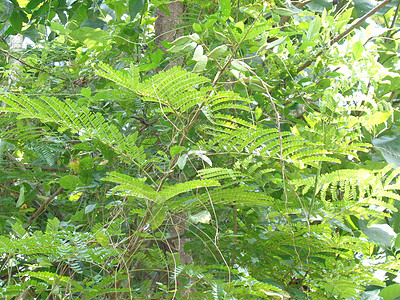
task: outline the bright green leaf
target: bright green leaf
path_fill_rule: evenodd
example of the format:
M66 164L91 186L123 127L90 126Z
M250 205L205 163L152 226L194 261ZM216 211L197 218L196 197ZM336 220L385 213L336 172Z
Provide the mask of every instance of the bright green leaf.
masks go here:
M54 217L53 219L50 219L47 221L46 230L45 229L46 234L51 234L53 235L57 233L59 228L60 222L58 219L59 218Z
M200 61L204 55L203 54L203 47L202 45L198 45L195 50L193 56L192 60L196 61Z
M183 151L187 149L186 148L182 146L176 145L172 147L171 146L170 153L171 157L175 157L174 156L179 154Z
M96 240L101 246L106 247L107 247L109 243L109 239L107 235L103 232L100 230L96 232L95 237L96 235Z
M73 202L74 202L78 201L83 193L84 192L75 192L70 194L68 199Z
M394 284L390 285L381 290L381 291L379 294L379 296L383 297L383 300L393 300L399 297L400 297L400 284Z
M221 14L222 12L222 17L226 20L230 17L231 9L231 0L220 0L219 2L220 6Z
M91 95L91 88L89 87L85 88L83 88L81 89L81 93L84 97L89 98Z
M152 230L155 230L161 226L166 218L165 207L162 208L157 211L154 211L153 216L151 222L151 226Z
M274 8L273 11L275 14L282 16L289 16L289 17L297 14L297 12L290 10L290 9L278 7L279 8Z
M179 168L179 169L183 170L186 164L186 163L188 156L187 154L183 154L183 155L179 157L177 164Z
M210 224L211 219L211 215L209 211L205 210L202 211L194 215L191 215L188 220L194 224L202 223L203 224Z
M279 45L283 43L286 39L286 37L283 37L281 38L269 43L269 42L264 43L260 48L258 51L259 52L270 49L274 48L274 47Z
M362 56L363 50L364 52L364 47L361 41L357 41L353 44L352 48L352 52L355 60L359 60Z
M213 49L208 55L209 58L211 58L215 59L220 57L227 52L228 47L226 45L222 45Z
M340 15L336 21L336 24L335 29L338 30L344 26L349 23L351 16L352 16L353 8L349 8L349 9L343 11L341 15Z
M193 69L193 72L196 73L200 73L204 71L206 67L208 60L207 56L204 55L198 59L200 60L198 61Z
M69 190L73 190L80 186L83 186L83 182L75 175L67 175L65 176L64 176L59 179L59 183L63 189Z
M382 123L388 120L388 118L392 115L392 111L383 111L381 112L377 112L368 118L367 123L369 125L377 125Z
M193 25L193 29L197 32L199 33L203 31L202 26L201 24L195 23Z
M322 24L319 16L315 16L315 17L311 22L309 28L309 29L307 32L307 40L310 41L314 40L315 38L319 36L319 34Z
M241 21L240 21L236 23L235 26L235 27L240 29L241 33L244 33L244 23Z
M25 188L23 184L21 184L20 187L19 197L17 202L16 205L17 208L21 207L24 204L25 200Z
M394 242L394 247L398 249L400 249L400 234L397 234L397 235Z
M259 120L262 115L262 109L260 107L256 107L255 112L255 116L256 120Z

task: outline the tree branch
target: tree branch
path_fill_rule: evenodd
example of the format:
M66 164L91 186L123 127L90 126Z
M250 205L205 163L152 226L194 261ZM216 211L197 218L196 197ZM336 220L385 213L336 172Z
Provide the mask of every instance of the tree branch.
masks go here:
M0 48L0 52L1 52L14 59L15 60L28 67L34 69L47 73L50 73L50 71L34 66L28 63L22 59L15 56L8 51ZM60 77L59 78L66 81L67 79L63 77L59 76L56 77Z
M42 212L55 197L63 192L64 190L61 186L57 191L50 196L36 211L29 221L25 228L26 229L28 229L33 222Z
M314 0L307 0L303 2L301 2L296 4L295 7L299 9L303 8L304 6L313 1ZM290 18L290 16L283 16L280 18L279 25L281 26L285 24Z
M393 0L386 0L376 7L370 11L362 17L354 21L350 27L342 33L330 41L330 46L334 45L333 44L338 42L353 31L356 28L362 24L366 19L374 14L392 1ZM325 49L320 51L320 52L297 69L297 73L299 73L308 67L320 56L327 50Z
M43 165L31 164L24 164L22 165L26 168L34 168L38 167L45 171L65 172L69 172L70 170L68 168L56 167Z

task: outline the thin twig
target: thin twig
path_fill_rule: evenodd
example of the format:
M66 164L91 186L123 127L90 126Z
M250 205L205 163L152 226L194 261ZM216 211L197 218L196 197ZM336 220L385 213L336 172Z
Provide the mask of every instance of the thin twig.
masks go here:
M43 165L31 164L22 164L23 167L28 168L40 168L45 171L63 172L68 172L71 170L67 168L57 167Z
M3 152L6 154L7 158L11 161L16 165L17 165L20 170L24 172L26 172L26 169L24 165L19 161L10 153L7 151Z
M12 54L8 51L0 48L0 52L4 52L3 53L24 65L30 68L38 70L43 72L51 74L50 73L50 71L45 69L34 66L28 63L24 60L20 58L19 58ZM67 79L61 76L56 75L52 74L55 76L65 81L67 81Z
M386 0L376 7L370 11L362 17L356 20L352 24L349 28L339 35L330 41L329 46L331 46L336 43L338 42L349 34L356 28L362 24L366 19L374 14L382 8L391 2L393 0ZM297 73L299 73L308 67L320 56L327 50L325 48L318 53L311 59L309 60L297 69Z
M298 3L294 6L298 9L300 9L304 7L304 6L313 1L314 0L306 0L306 1ZM290 16L282 16L279 23L280 26L284 25L290 18Z
M33 222L41 213L55 197L63 192L65 190L61 187L47 199L36 211L29 221L25 228L26 229L28 229Z
M395 24L397 20L398 14L399 12L400 2L399 2L396 7L395 13L393 17L392 23L391 24L390 29L393 29Z

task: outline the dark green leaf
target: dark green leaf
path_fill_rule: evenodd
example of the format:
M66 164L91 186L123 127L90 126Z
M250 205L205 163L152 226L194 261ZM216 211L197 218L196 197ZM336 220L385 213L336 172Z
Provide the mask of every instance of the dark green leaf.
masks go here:
M354 0L354 4L358 17L360 17L364 15L374 8L375 8L377 4L376 3L374 0Z
M19 32L22 30L23 22L27 20L26 17L25 13L22 11L16 11L14 10L11 15L9 19L9 21L15 30Z
M144 6L145 0L129 0L129 15L132 21L133 21L138 13L141 12Z
M106 30L107 28L107 23L104 21L100 19L98 19L90 20L89 18L87 19L86 19L82 22L81 27L87 27L95 29L100 28L98 29Z
M26 4L26 8L29 8L27 9L32 10L38 7L39 3L40 4L44 2L41 0L29 0L27 6Z
M333 5L331 0L315 0L307 4L307 6L310 10L321 13L326 9L328 11L332 9Z

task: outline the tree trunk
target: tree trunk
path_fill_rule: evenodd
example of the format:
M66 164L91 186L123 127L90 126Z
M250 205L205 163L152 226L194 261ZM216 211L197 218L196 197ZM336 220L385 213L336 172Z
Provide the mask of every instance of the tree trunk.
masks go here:
M164 41L172 42L183 34L183 30L178 26L182 23L183 7L183 3L180 1L171 1L168 5L169 15L157 8L155 14L157 18L155 25L155 33L156 37L155 44L159 47L164 51L166 50L164 46L160 43ZM174 58L169 64L168 68L178 65L182 63L182 58Z
M164 51L166 51L165 47L160 43L163 41L167 41L171 42L183 35L183 31L180 25L183 20L183 14L184 10L182 1L173 1L168 4L169 15L159 9L156 9L156 15L157 19L155 24L156 44L159 47ZM193 264L193 259L191 255L184 252L184 246L189 239L184 237L183 234L186 228L186 222L187 216L184 212L171 218L171 226L169 231L171 236L177 236L177 238L170 241L170 245L178 252L182 263L185 264ZM177 57L171 60L167 68L171 68L174 66L181 65L183 61L182 57Z

